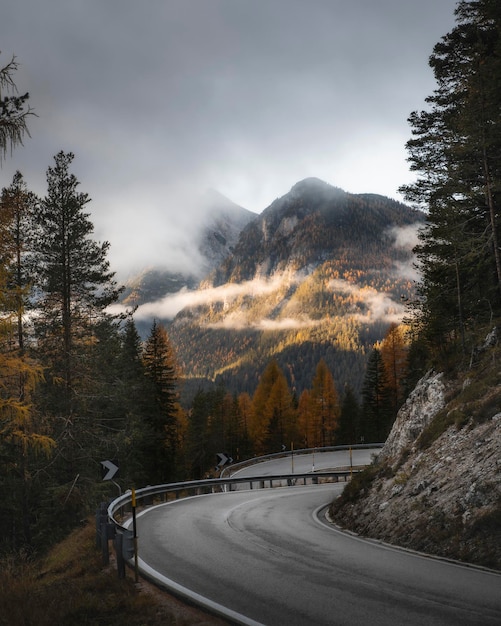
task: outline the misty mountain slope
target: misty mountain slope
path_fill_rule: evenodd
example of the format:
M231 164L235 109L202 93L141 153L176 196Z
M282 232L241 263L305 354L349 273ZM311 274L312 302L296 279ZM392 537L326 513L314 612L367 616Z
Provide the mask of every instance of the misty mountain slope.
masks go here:
M356 391L360 388L368 352L374 342L382 338L390 322L400 319L403 313L402 296L409 297L413 295L412 256L410 247L401 244L400 235L422 223L424 216L404 205L381 196L349 194L317 179L307 179L294 186L288 194L278 199L243 229L234 251L201 285L194 305L183 308L169 325L169 332L186 377L221 382L232 391L253 391L260 374L271 358L276 358L297 394L310 385L318 360L325 358L340 389L348 382Z
M196 267L191 266L184 271L172 271L165 267L165 261L160 257L156 266L143 269L127 281L121 303L130 306L135 306L162 298L165 294L177 292L184 288L194 289L203 277L219 266L226 257L232 253L242 230L249 222L255 218L256 214L236 204L215 190L208 190L199 202L201 206L201 222L194 225L190 256Z
M203 260L199 273L200 277L204 277L221 264L225 258L232 254L237 243L241 232L247 224L256 218L256 214L236 204L215 190L209 190L205 195L204 200L206 204L206 221L196 240L197 248Z

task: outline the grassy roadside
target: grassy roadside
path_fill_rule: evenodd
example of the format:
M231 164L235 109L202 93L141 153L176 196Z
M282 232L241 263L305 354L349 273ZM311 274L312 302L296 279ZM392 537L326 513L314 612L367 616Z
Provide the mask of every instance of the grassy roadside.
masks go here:
M119 580L115 565L103 567L100 553L95 546L95 532L93 520L89 519L85 527L76 530L63 541L52 549L43 561L31 561L25 558L7 558L0 561L0 626L121 626L126 625L137 626L176 625L221 626L223 622L183 603L145 582L134 583L133 573L127 571L127 579Z

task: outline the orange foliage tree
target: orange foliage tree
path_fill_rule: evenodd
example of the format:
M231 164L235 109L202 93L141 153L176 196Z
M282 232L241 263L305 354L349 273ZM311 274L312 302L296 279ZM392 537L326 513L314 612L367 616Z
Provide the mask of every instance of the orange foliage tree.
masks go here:
M252 399L252 410L248 425L249 435L253 442L256 454L278 451L282 445L286 445L296 437L296 413L293 402L293 398L285 377L276 360L272 360L268 365L262 375Z

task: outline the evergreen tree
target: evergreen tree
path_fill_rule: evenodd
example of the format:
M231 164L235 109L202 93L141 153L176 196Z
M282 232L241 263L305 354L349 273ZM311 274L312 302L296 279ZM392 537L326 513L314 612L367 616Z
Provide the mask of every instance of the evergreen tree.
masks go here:
M145 370L142 357L143 349L142 343L133 319L129 318L125 322L121 336L121 348L115 371L115 379L118 397L116 401L124 423L120 438L118 457L120 461L120 476L131 485L140 486L146 485L149 481L144 465L143 442L148 438L149 430L146 424L149 408L150 381L145 377Z
M391 408L389 396L388 380L380 350L376 348L372 350L369 357L366 372L363 383L362 392L362 406L361 437L364 443L379 443L385 440L391 428L392 420Z
M31 298L33 288L29 263L30 251L30 240L34 226L33 212L37 202L35 195L28 191L27 186L21 173L17 171L10 186L3 189L0 206L0 262L5 283L2 300L2 310L9 310L16 317L17 343L22 356L25 350L25 337L26 333L25 314L26 310L31 308Z
M336 445L351 445L359 442L359 436L360 406L354 391L348 383L344 390L340 412L338 429L336 433Z
M48 193L34 208L33 217L36 224L29 238L31 279L34 287L33 299L37 314L34 319L35 340L29 350L44 368L44 382L38 385L35 398L39 413L50 426L50 434L57 444L53 457L43 472L44 484L40 486L38 541L54 538L53 529L55 512L53 502L57 499L62 503L57 512L61 534L83 516L95 501L95 487L103 452L115 450L116 429L109 426L117 424L112 401L112 376L107 362L114 363L116 343L110 317L106 311L108 305L116 300L118 293L107 259L108 244L99 244L92 240L93 226L84 210L89 197L77 191L78 180L68 171L74 155L61 152L55 157L55 166L47 171Z
M188 423L185 450L185 457L188 477L195 480L203 478L208 470L214 465L214 457L211 455L218 453L210 449L209 442L209 419L211 412L211 405L210 392L205 392L202 390L198 390L193 399L188 415Z
M77 363L76 357L79 347L93 341L93 330L97 321L104 316L106 307L116 301L119 294L107 258L109 242L99 244L92 239L93 225L84 209L89 200L88 195L77 191L78 181L69 169L74 157L72 153L59 152L55 158L55 166L47 169L48 193L34 212L38 227L33 241L37 286L39 290L37 327L39 345L48 361L52 376L61 379L66 393L66 411L71 413L74 387L82 377L75 375L82 362Z
M174 352L165 328L155 320L144 346L143 361L146 377L150 384L150 395L151 399L145 426L149 428L150 438L142 452L145 456L145 464L149 469L148 475L149 481L158 483L167 482L175 478L177 473L178 431L178 422L180 410L178 391L179 377Z
M416 182L403 188L406 198L421 205L428 211L428 226L422 231L417 251L423 275L418 308L422 321L423 336L434 350L445 358L451 345L459 344L466 354L469 330L477 323L484 323L501 310L501 277L499 205L500 198L499 183L501 172L499 153L501 149L501 5L495 0L460 1L456 10L457 26L436 44L430 61L438 86L427 100L429 110L411 113L410 119L413 137L407 144L411 168L420 174Z

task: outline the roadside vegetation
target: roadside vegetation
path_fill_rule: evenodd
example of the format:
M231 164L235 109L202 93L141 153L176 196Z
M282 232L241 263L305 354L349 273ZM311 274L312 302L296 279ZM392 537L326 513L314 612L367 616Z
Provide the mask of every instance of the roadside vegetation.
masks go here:
M176 599L144 582L135 585L133 572L127 570L126 579L119 579L113 563L106 567L102 565L101 551L95 547L95 531L93 520L89 519L83 527L76 529L64 540L52 548L44 559L33 559L24 554L11 555L0 560L0 626L121 626L125 624L133 626L157 626L161 625L186 626L190 625L211 626L221 626L224 622L185 605Z

